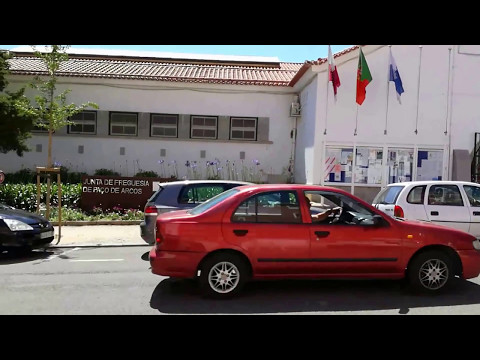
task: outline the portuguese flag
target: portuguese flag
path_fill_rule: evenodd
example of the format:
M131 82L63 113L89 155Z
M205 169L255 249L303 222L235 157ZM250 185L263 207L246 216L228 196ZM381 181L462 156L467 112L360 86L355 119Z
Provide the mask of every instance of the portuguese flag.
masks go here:
M357 80L356 101L359 106L364 102L366 95L366 88L368 84L372 81L372 77L361 47L360 48L358 65L357 74Z

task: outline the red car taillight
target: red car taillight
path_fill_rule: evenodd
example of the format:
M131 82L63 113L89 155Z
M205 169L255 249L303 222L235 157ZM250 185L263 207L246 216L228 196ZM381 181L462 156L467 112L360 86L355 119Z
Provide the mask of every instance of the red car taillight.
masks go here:
M163 242L163 239L161 235L161 234L160 230L159 232L157 226L155 226L155 248L158 249L160 244Z
M157 208L154 206L149 206L145 208L144 213L146 215L157 215Z
M396 205L395 204L394 211L394 216L397 217L404 218L404 212L403 210L400 206Z

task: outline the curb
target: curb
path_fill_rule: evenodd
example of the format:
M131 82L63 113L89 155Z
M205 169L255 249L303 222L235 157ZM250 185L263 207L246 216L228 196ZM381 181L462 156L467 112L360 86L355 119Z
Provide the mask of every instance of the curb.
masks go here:
M143 221L139 220L112 220L110 221L71 221L61 222L62 227L63 226L85 226L106 225L139 225ZM54 226L59 226L59 222L52 222L50 223Z
M76 244L70 244L64 245L60 244L56 245L54 244L49 246L49 248L89 248L106 247L110 248L115 247L147 247L145 246L151 247L154 245L144 244Z

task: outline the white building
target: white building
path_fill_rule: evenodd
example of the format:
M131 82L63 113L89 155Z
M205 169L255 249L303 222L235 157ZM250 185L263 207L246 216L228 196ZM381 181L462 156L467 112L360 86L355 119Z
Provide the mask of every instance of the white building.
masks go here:
M464 45L393 45L391 50L403 82L404 92L401 96L401 104L397 101L394 83L389 81L389 45L369 45L362 48L373 79L366 89L366 99L360 107L356 102L356 74L358 67L359 48L354 47L336 55L335 60L341 82L335 103L332 87L328 80L328 64L326 59L308 63L299 71L304 73L292 87L301 95L302 118L298 122L298 132L295 165L295 181L300 182L328 184L343 187L361 197L370 200L382 185L403 180L444 179L472 180L470 170L475 134L479 126L476 110L480 103L480 72L480 46Z
M93 101L99 105L99 110L88 111L77 118L79 125L58 130L53 139L53 160L74 171L92 172L102 168L114 170L125 176L132 176L141 169L155 171L162 176L193 177L192 168L185 166L186 162L197 164L196 171L204 178L214 170L224 177L272 182L287 181L291 169L296 183L326 184L344 188L370 202L381 186L397 181L435 178L469 180L478 119L476 109L480 103L480 45L367 45L361 47L373 79L366 89L366 99L360 107L356 102L356 80L359 52L357 45L334 55L341 83L335 102L331 83L328 79L328 62L326 58L303 63L281 63L275 58L192 56L145 52L107 51L95 54L73 49L69 50L69 60L61 69L58 90L71 89L68 101L77 104ZM36 133L29 143L32 151L20 158L13 153L0 154L0 167L6 173L46 165L47 135ZM12 74L8 79L12 88L24 85L42 70L41 62L31 54L31 49L18 50L10 63ZM390 48L395 59L405 90L398 103L393 82L388 81ZM291 113L294 100L299 98L300 116ZM212 168L206 162L220 162Z

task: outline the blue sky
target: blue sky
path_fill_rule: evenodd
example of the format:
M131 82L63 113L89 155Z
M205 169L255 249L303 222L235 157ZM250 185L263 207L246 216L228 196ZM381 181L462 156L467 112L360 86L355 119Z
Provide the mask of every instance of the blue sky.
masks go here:
M266 57L278 57L281 62L298 62L302 63L307 60L316 60L319 58L326 58L328 53L328 45L71 45L71 48L104 49L116 49L165 52L197 54L222 55L255 56ZM339 52L354 45L331 45L333 53ZM0 45L0 49L10 50L16 47L26 45Z

